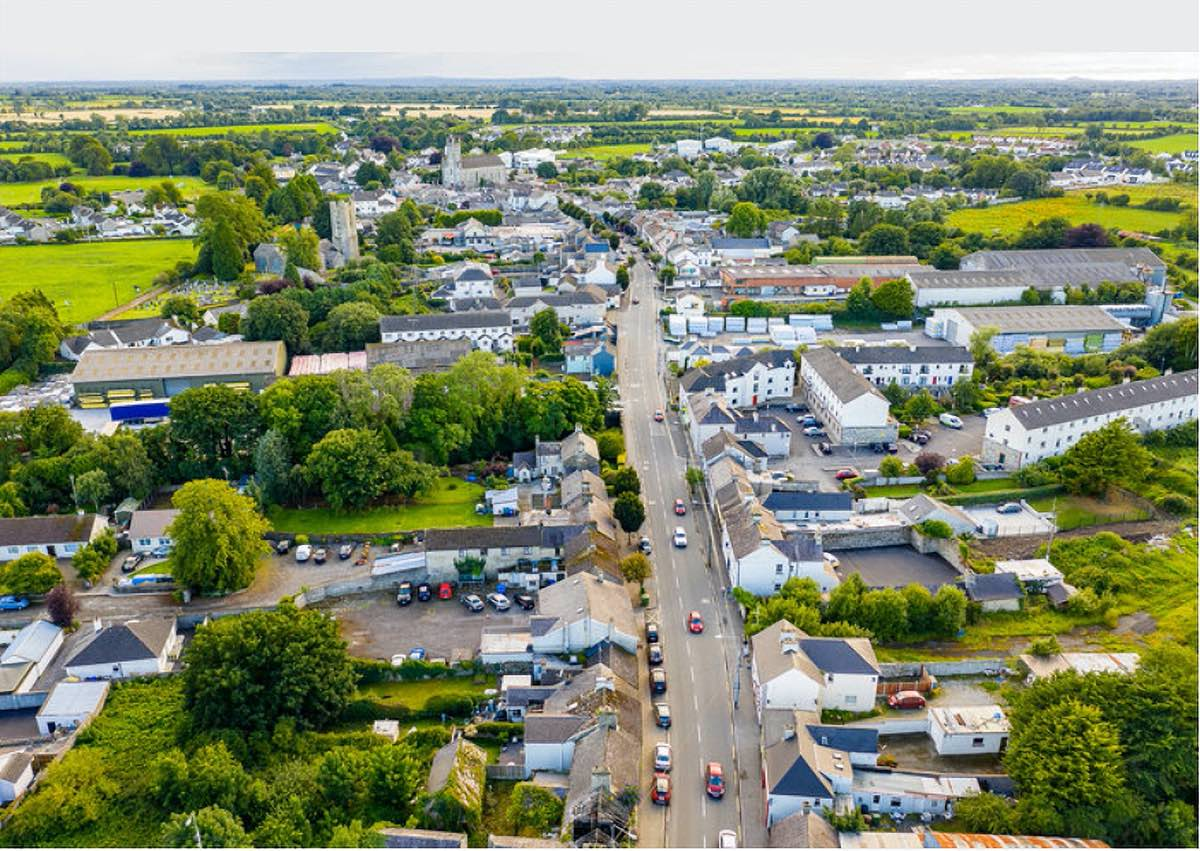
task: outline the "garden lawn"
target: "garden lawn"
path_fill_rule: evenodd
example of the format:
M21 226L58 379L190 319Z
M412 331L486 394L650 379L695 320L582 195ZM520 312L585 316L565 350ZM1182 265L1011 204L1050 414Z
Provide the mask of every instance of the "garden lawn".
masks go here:
M385 533L454 526L491 526L491 516L476 514L474 508L483 499L484 488L480 485L451 478L439 478L430 492L404 505L384 506L339 514L328 508L273 508L267 515L274 531L315 534Z
M1146 519L1151 515L1139 505L1118 494L1105 501L1075 495L1060 495L1056 501L1054 497L1039 498L1030 501L1029 505L1039 512L1056 511L1057 530L1065 531L1088 526L1117 522L1137 521Z
M964 494L972 494L1016 490L1021 488L1010 476L996 479L979 480L967 485L957 485L953 486L956 492ZM894 485L865 488L869 497L877 497L902 498L915 495L923 490L920 483L907 485Z
M236 125L223 125L207 127L172 127L135 130L131 131L131 135L166 135L188 137L206 137L233 134L242 134L259 133L263 131L280 132L314 132L320 134L335 134L339 132L337 127L327 122L299 122L297 123L275 123Z
M46 187L56 187L67 180L87 191L98 191L113 192L127 190L143 189L169 180L178 185L186 199L192 199L204 192L213 191L213 187L206 184L198 177L182 176L169 177L165 176L133 177L121 175L108 175L99 177L77 176L38 182L14 183L0 183L0 205L8 206L41 204L41 190Z
M560 159L589 158L605 161L623 157L628 157L638 153L648 153L651 149L651 145L643 143L629 143L625 144L601 145L571 149L560 152Z
M1156 138L1133 141L1130 146L1153 153L1163 153L1174 154L1197 149L1197 139L1194 133L1168 135Z
M127 240L96 243L56 244L0 247L0 302L23 290L40 289L53 302L64 322L77 323L91 320L105 312L128 302L137 295L136 286L143 292L152 287L154 277L182 260L195 261L196 249L190 240Z
M399 706L414 712L422 710L431 697L469 697L477 701L485 700L485 691L493 685L491 681L485 678L478 682L471 676L448 676L441 678L403 682L384 682L361 686L359 690L359 696L387 706Z
M1130 206L1121 207L1091 203L1080 191L1074 191L1059 197L1038 199L981 208L966 208L955 211L947 217L947 225L969 231L1007 236L1017 234L1027 222L1035 222L1054 217L1064 217L1073 225L1096 223L1106 228L1115 228L1152 233L1173 229L1181 223L1181 213L1147 210L1132 206L1151 195L1126 191L1140 187L1109 187L1102 189L1111 196L1124 193L1131 196ZM1190 203L1195 204L1195 195L1193 190ZM1143 187L1152 191L1160 187ZM1174 193L1163 193L1175 198Z

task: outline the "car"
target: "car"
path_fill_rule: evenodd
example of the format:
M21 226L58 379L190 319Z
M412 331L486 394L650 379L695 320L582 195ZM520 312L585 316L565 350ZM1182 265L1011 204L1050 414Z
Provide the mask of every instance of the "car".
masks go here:
M144 560L144 554L140 553L135 553L125 558L122 563L121 570L122 573L129 573L136 569L138 565Z
M891 454L897 454L899 451L899 445L895 442L889 442L885 444L886 453Z
M432 594L430 585L427 583L421 583L417 585L416 593L417 599L422 602L430 601Z
M398 589L396 597L396 601L399 606L408 606L413 600L413 591L412 584L406 581L401 583Z
M687 627L689 632L695 634L703 633L704 627L703 619L698 611L694 610L687 615Z
M1000 514L1017 514L1022 512L1022 507L1020 503L1014 502L1006 502L996 507L996 512Z
M657 643L659 640L659 631L657 623L653 622L649 622L646 626L646 635L648 643Z
M717 839L717 848L722 849L735 849L738 847L737 842L737 834L735 830L729 829L719 831Z
M297 563L303 563L308 561L312 555L312 547L307 544L297 546L295 553L295 559Z
M844 468L837 471L834 476L836 480L841 481L857 478L860 476L859 472L852 468Z
M166 545L155 548L150 554L150 557L158 559L164 559L169 557L171 553L171 547Z
M1004 469L1003 465L998 463L983 463L979 466L985 471L990 472L998 472Z
M679 498L676 498L674 504L674 513L678 516L686 515L687 511L686 505L683 499Z
M0 597L0 611L12 611L23 610L29 606L29 602L27 598L15 595L4 595Z
M671 794L671 782L668 774L660 772L656 772L652 781L651 794L651 799L653 803L666 806L669 805Z
M671 718L669 705L665 703L655 703L654 708L656 726L666 729L671 727Z
M633 296L632 299L632 303L636 305L636 304L640 304L640 300L638 296Z
M816 417L809 414L797 417L797 422L804 426L817 426L819 422Z
M723 772L721 764L717 762L709 762L706 767L705 778L706 793L712 798L718 799L723 797L725 793L725 785L723 777Z
M927 444L932 437L932 433L927 430L919 429L913 431L911 436L913 441L922 446Z
M656 772L670 772L672 767L672 753L671 746L667 743L661 742L655 745L654 754L654 768Z
M415 647L408 653L408 658L417 661L423 661L426 657L426 650L422 647Z
M482 612L484 608L483 602L477 595L471 594L462 595L461 601L464 606L470 611L475 613Z
M494 592L487 595L487 602L495 609L500 612L509 610L512 605L505 594Z
M889 708L896 709L923 709L926 705L926 701L923 695L916 691L906 690L894 693L888 697L887 702Z
M663 410L655 410L653 417L655 422L663 422L665 418Z
M942 413L939 417L939 422L944 426L954 429L961 429L963 426L963 421L958 416L948 413Z
M840 566L840 560L834 555L832 553L824 552L823 557L824 562L830 567L835 569Z
M832 445L828 442L821 442L818 447L822 454L827 455L831 455L833 450Z
M447 582L439 583L437 595L440 600L448 600L453 598L453 587L451 583Z
M822 437L826 436L825 430L818 426L808 426L803 429L803 435L810 437Z
M652 694L662 694L666 692L667 688L667 678L665 670L661 668L656 668L651 671L650 681Z
M313 553L313 561L317 564L324 564L327 560L327 552L325 548L317 548Z
M676 527L673 534L673 545L677 548L687 548L687 536L683 527Z
M645 536L642 536L639 541L638 549L644 554L649 555L652 551L652 545L649 537Z
M338 556L340 560L348 560L353 554L355 547L354 543L348 543L340 546L338 552Z
M663 664L663 654L661 645L657 643L653 643L648 646L648 658L650 666Z
M276 543L275 548L278 555L286 554L290 549L291 545L291 541L287 539L281 539Z
M886 444L879 442L875 442L870 444L870 450L877 454L882 454L886 452Z
M513 599L520 608L527 611L535 608L536 602L532 596L525 594L518 594Z

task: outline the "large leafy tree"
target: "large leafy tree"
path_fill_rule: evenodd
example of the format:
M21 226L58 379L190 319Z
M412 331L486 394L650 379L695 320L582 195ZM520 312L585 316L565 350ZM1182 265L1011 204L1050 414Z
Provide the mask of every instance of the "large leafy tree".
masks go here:
M910 249L908 234L904 228L892 224L880 223L872 227L861 236L859 243L863 254L870 255L907 255Z
M563 335L563 326L554 308L546 308L531 317L529 326L531 336L541 344L541 352L550 355L560 353Z
M292 465L290 459L290 449L285 438L277 430L271 429L264 433L256 445L254 455L254 476L265 504L281 504L287 499L291 486Z
M198 229L196 240L200 247L199 265L203 266L206 258L214 274L225 281L237 278L248 258L251 247L263 241L267 234L267 224L259 207L253 200L240 194L224 192L215 192L200 196L195 205Z
M736 237L747 238L759 236L765 231L767 224L766 216L755 202L743 201L734 204L724 228L726 232Z
M264 427L279 431L289 443L292 461L300 461L307 457L314 444L331 431L353 425L349 419L337 379L328 375L299 376L275 382L257 397Z
M209 474L235 475L248 468L251 455L260 433L262 424L255 397L248 392L221 385L188 388L171 399L170 408L171 415L170 428L171 438L184 446L197 462L198 466Z
M186 483L173 497L172 504L179 512L167 531L174 544L170 559L173 574L179 585L205 592L228 592L247 587L253 579L258 562L268 549L262 537L269 527L250 498L239 494L226 482L212 479L202 479Z
M1119 418L1084 436L1064 454L1060 472L1063 483L1071 492L1102 496L1119 484L1135 484L1144 480L1150 469L1151 457L1123 417Z
M339 429L331 432L314 445L306 460L305 468L311 479L318 483L329 505L337 511L361 508L385 493L388 482L388 459L382 442L376 432L368 429Z
M625 492L616 499L613 506L613 514L624 532L631 534L640 529L645 519L645 508L639 496L635 493Z
M304 351L307 341L309 314L297 301L278 295L265 295L253 299L247 307L246 315L239 322L239 331L247 341L283 341L290 355Z
M32 552L23 555L0 568L0 591L6 594L23 595L36 595L45 594L62 582L62 576L52 558L40 552Z
M300 729L321 729L336 719L346 707L355 687L354 667L334 621L315 611L301 611L286 601L278 609L219 619L199 628L185 652L186 665L183 673L184 703L194 723L201 728L233 727L248 730L271 731L280 719L291 718Z
M206 806L194 812L172 814L162 827L161 841L164 847L179 848L240 848L249 847L251 842L239 818L227 810L216 806Z
M320 269L320 256L318 250L319 239L315 231L307 227L294 228L290 227L281 230L278 240L284 251L288 260L297 266L312 270Z
M887 315L899 318L908 318L912 316L913 310L913 296L911 287L905 279L894 279L880 284L871 294L871 302L878 310Z
M322 348L326 351L361 351L367 343L379 342L380 337L379 322L381 313L372 304L362 301L352 301L335 307L329 312L321 342Z

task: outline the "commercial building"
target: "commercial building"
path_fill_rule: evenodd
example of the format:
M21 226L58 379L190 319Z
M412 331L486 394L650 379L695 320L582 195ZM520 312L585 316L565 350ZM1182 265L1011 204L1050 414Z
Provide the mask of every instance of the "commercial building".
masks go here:
M997 271L1010 270L1047 272L1056 268L1078 267L1099 264L1113 264L1135 273L1138 278L1152 284L1162 284L1165 280L1166 264L1149 248L1133 247L1113 248L1093 248L978 251L964 256L960 261L960 269L967 271Z
M1050 457L1063 454L1082 437L1119 418L1125 418L1131 427L1143 434L1176 426L1197 418L1197 370L1190 371L1009 407L988 416L983 443L983 462L1003 465L1007 469L1018 469Z
M1113 351L1124 341L1128 328L1100 307L1078 305L936 308L926 322L925 334L960 346L969 346L973 333L983 329L996 329L990 342L993 349L1000 354L1010 353L1020 346L1076 354Z
M962 346L859 346L836 348L835 353L875 386L884 387L893 382L902 387L926 388L935 393L945 390L958 381L969 380L973 374L974 360L968 349Z
M447 313L400 316L385 316L380 318L381 342L386 344L399 342L440 341L465 339L470 341L475 349L486 351L507 352L513 349L513 330L509 312L505 310L484 310Z
M70 377L77 402L84 405L136 399L159 399L172 397L188 389L213 384L223 384L257 393L284 374L286 354L282 341L266 342L232 342L220 345L189 345L85 351Z
M845 445L854 445L895 441L898 429L897 423L889 416L889 403L879 390L832 350L818 346L801 354L800 381L812 413L823 423L831 443Z

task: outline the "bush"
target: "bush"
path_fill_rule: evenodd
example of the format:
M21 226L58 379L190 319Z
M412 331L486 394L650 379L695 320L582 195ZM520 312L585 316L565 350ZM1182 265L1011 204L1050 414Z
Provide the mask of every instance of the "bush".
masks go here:
M294 542L296 546L307 545L310 540L308 535L302 533L295 536Z
M1051 471L1038 465L1034 465L1020 469L1013 476L1014 480L1022 487L1031 488L1052 484L1057 481L1057 476Z
M434 717L444 715L451 717L469 717L474 711L476 703L471 697L460 695L434 695L426 700L422 712L426 717Z
M1061 652L1061 646L1055 636L1047 636L1032 640L1028 646L1029 653L1037 657L1046 657L1057 654Z
M950 539L953 535L953 531L949 524L944 521L936 520L927 520L918 524L914 527L922 534L928 537L942 539Z
M963 494L948 497L944 500L949 504L960 506L989 505L1008 501L1033 500L1060 494L1064 491L1063 485L1053 484L1034 488L983 493Z
M946 479L950 484L959 486L971 484L976 480L976 475L974 461L971 457L964 457L957 463L950 467L946 471Z
M522 737L524 733L524 724L517 722L509 722L490 721L479 723L468 729L467 735L471 737L494 738L508 740L514 737Z
M1196 505L1194 501L1182 495L1171 493L1156 498L1154 502L1159 509L1176 516L1188 517L1196 515Z

